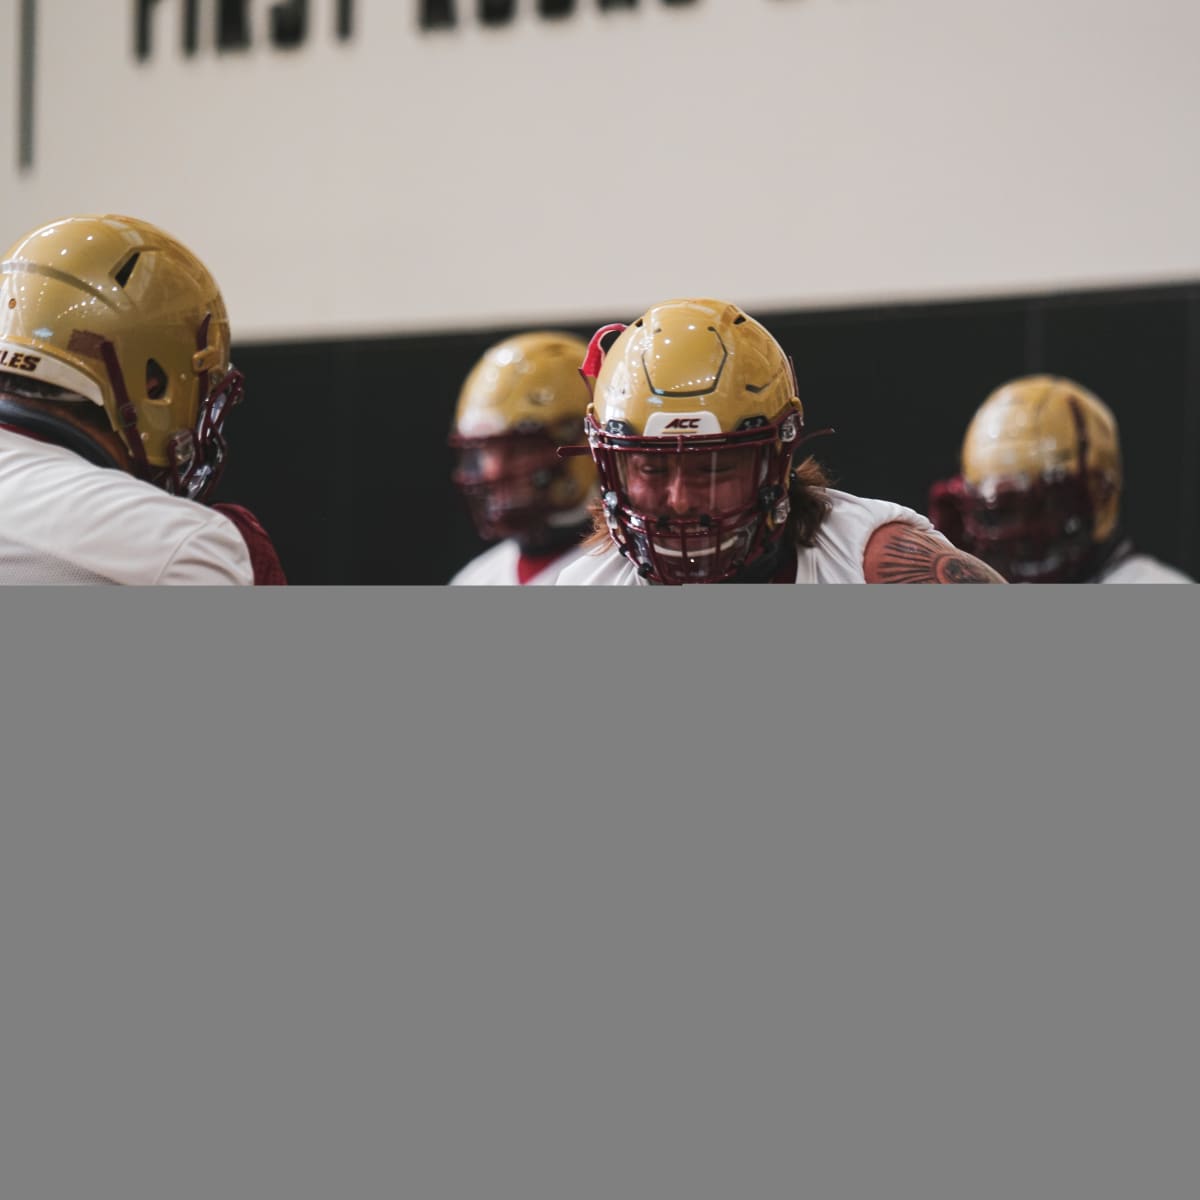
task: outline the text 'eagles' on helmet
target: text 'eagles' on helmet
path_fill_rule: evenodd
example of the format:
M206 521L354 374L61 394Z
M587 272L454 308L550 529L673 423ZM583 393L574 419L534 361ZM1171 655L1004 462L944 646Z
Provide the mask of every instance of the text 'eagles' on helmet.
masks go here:
M594 494L596 471L586 456L563 460L556 454L559 446L580 440L590 393L578 370L588 347L581 339L565 333L538 331L510 337L489 348L467 376L460 392L450 441L459 454L453 480L464 494L480 536L489 539L508 537L526 538L541 530L568 529L588 520L587 504Z
M230 363L230 328L224 303L213 277L195 255L171 236L147 222L122 215L73 217L55 222L22 237L0 261L0 365L12 376L23 376L41 390L29 394L99 406L129 453L135 473L177 494L201 500L217 482L225 458L224 421L242 395L242 378Z
M995 390L977 411L968 428L962 448L961 522L963 546L1015 582L1071 581L1083 577L1117 532L1122 476L1117 424L1110 410L1086 388L1067 378L1041 375L1016 379Z
M803 440L803 414L790 361L772 334L734 304L710 299L679 299L656 305L620 334L604 357L596 375L587 426L588 441L600 472L604 513L612 539L645 578L661 583L701 583L733 578L776 546L785 528L789 511L789 481L794 453Z

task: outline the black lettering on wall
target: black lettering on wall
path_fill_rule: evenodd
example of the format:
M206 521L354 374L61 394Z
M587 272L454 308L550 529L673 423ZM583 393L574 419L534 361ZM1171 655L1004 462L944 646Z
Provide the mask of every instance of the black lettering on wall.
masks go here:
M457 24L454 0L421 0L419 16L420 26L425 29L452 28Z
M149 58L152 50L152 14L159 0L137 0L135 8L135 55L140 62Z
M283 0L271 8L271 38L274 44L282 48L296 48L302 45L307 35L308 19L308 0Z
M308 0L278 0L270 7L270 40L275 46L286 50L303 46L309 35L311 5ZM247 48L251 43L250 0L216 0L216 49L219 53ZM159 0L135 0L135 55L140 62L150 58L153 52L153 26ZM458 23L456 0L418 0L418 24L423 29L455 28ZM182 21L183 54L192 58L200 49L200 13L207 0L183 0ZM517 17L518 0L474 0L478 23L487 26L508 25ZM356 10L354 0L336 0L334 11L334 32L339 41L347 41L353 37ZM541 18L558 19L573 15L579 8L577 0L536 0L536 12ZM637 9L640 0L593 0L601 11ZM697 0L659 0L665 6L693 5ZM18 0L22 6L35 4L36 0Z
M599 7L603 10L633 8L638 7L638 0L599 0ZM679 5L692 4L696 0L661 0L661 3L668 5Z
M251 42L250 26L248 12L248 0L218 0L216 45L218 52L243 49L249 46Z
M419 0L418 21L421 29L437 29L454 28L458 24L455 0ZM516 0L477 0L477 9L479 22L486 25L498 25L510 23L516 13ZM537 11L540 17L555 19L572 15L577 9L576 0L537 0ZM600 10L634 9L638 7L638 0L594 0ZM675 6L694 4L696 0L660 0L663 4Z
M252 45L250 0L215 0L215 45L218 52L241 50ZM309 35L310 0L278 0L270 9L270 36L273 44L285 50L301 46ZM135 0L134 11L135 24L134 39L135 56L140 62L149 59L154 52L153 29L159 0ZM201 50L200 24L202 10L207 11L207 0L183 0L182 17L182 43L184 54L190 58ZM341 42L351 39L355 30L355 0L335 0L335 34ZM453 3L446 3L453 24ZM33 4L37 0L19 0L23 4Z
M478 12L480 23L487 25L497 25L510 23L515 12L515 0L478 0Z

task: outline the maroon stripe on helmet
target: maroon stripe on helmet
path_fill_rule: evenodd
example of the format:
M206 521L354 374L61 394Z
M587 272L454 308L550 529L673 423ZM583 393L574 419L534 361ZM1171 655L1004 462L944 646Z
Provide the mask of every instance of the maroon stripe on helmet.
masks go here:
M116 399L120 431L128 432L127 447L144 475L150 473L150 467L137 423L136 411L131 403L114 345L110 340L90 331L74 330L68 342L68 351L99 360L103 363Z
M1072 395L1068 400L1077 435L1077 452L1079 460L1078 472L1082 485L1082 494L1086 507L1085 518L1090 528L1094 529L1095 511L1091 488L1088 478L1088 454L1091 447L1087 432L1086 420L1080 402Z

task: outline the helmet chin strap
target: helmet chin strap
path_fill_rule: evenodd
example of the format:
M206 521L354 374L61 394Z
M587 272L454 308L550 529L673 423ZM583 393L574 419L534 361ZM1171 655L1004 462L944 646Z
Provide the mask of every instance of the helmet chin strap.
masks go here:
M27 408L4 394L0 394L0 423L6 424L69 450L96 466L109 469L122 470L127 469L108 450L71 422L46 410Z

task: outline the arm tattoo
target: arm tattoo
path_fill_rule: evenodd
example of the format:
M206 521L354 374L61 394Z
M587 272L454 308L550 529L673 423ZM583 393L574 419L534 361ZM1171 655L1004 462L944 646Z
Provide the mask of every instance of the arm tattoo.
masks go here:
M864 571L868 582L909 584L914 583L1005 583L1004 578L980 560L927 533L902 523L891 523L878 529L868 543L864 560Z

